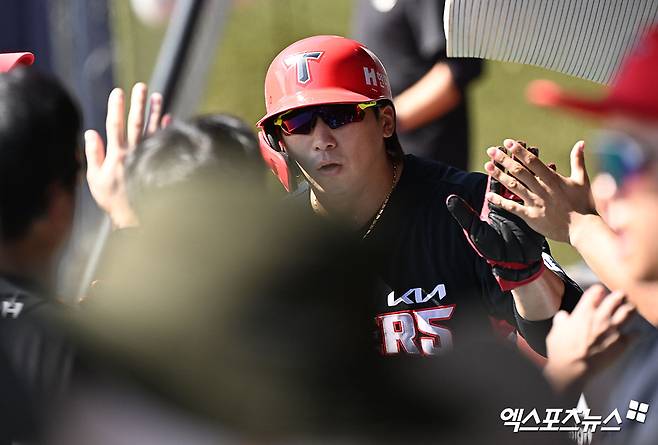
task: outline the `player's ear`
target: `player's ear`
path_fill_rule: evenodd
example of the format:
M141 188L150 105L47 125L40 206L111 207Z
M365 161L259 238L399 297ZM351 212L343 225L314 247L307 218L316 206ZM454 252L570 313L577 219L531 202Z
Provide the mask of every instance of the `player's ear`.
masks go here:
M395 118L395 111L393 106L387 104L380 108L379 116L379 120L382 127L384 139L390 137L394 134L396 121Z

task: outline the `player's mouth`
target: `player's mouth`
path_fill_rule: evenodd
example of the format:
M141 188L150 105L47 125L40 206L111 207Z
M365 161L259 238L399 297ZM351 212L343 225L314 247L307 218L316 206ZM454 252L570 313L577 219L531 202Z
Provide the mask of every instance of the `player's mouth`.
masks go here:
M335 162L323 162L317 167L317 171L324 175L333 176L339 174L342 168L342 164Z

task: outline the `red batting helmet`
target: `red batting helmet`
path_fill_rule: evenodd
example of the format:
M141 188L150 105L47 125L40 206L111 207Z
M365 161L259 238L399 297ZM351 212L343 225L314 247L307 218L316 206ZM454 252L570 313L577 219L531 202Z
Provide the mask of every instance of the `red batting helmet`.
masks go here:
M588 113L595 117L602 117L612 114L620 114L641 119L654 121L658 120L658 26L650 28L639 44L626 58L615 78L611 87L605 97L598 99L586 98L566 93L555 83L543 80L533 82L528 89L529 100L537 105L551 107L560 107L570 110Z
M266 115L256 124L264 130L259 133L261 152L266 162L277 176L287 190L291 190L290 168L287 157L281 150L277 135L268 126L269 119L289 110L314 105L336 103L357 103L375 100L393 100L386 71L377 56L359 42L339 36L315 36L295 42L279 53L270 65L265 80L265 93Z
M4 53L0 54L0 72L6 72L17 66L21 65L28 66L33 64L35 58L33 54L29 52L21 52L17 53Z

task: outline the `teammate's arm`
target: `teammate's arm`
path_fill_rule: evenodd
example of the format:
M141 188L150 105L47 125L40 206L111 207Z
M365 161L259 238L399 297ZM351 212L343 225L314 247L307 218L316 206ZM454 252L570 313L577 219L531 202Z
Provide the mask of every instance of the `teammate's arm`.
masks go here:
M462 99L462 93L455 83L452 72L446 63L438 62L421 79L394 98L398 130L403 132L413 130L426 124L442 116L457 106Z
M449 61L439 61L419 80L394 98L397 121L397 128L401 131L411 131L439 118L453 109L463 100L463 92L469 82L481 74L482 61L478 59L464 59Z

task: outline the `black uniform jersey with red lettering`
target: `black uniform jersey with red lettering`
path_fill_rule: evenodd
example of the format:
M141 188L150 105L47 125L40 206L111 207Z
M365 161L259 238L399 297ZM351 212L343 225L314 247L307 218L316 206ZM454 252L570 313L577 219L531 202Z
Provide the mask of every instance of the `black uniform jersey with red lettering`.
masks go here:
M551 320L525 321L516 311L512 294L500 289L487 262L477 254L468 243L462 230L447 210L445 200L451 194L458 194L477 209L482 207L486 186L487 176L480 173L468 173L440 163L406 155L400 179L377 223L362 243L367 252L382 287L376 291L377 323L381 349L384 354L434 355L449 350L460 342L492 335L492 319L504 320L518 330L536 351L545 355L545 338L551 326ZM582 291L562 271L550 255L546 244L544 259L547 268L557 273L566 282L562 308L571 311ZM299 194L308 202L308 191Z

